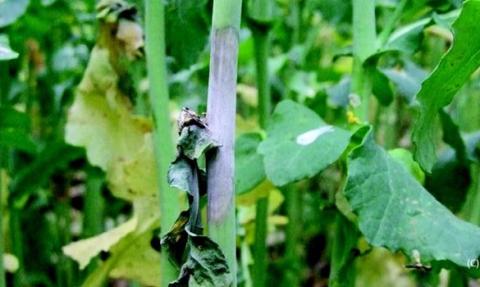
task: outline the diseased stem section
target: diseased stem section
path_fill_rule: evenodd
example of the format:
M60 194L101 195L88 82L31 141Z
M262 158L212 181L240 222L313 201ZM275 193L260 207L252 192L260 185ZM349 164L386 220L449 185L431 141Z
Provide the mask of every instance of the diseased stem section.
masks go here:
M225 255L233 277L233 286L236 286L236 231L234 177L234 148L235 130L237 59L238 55L238 38L241 10L241 0L215 0L213 6L213 26L211 38L211 55L208 94L207 115L208 124L213 137L220 145L216 153L208 155L207 164L208 216L208 229L211 239L218 243Z
M371 83L363 66L364 61L376 51L376 39L375 16L375 1L369 0L353 0L353 55L354 59L352 81L352 91L354 96L350 99L351 103L355 110L356 115L363 121L367 122L369 119L369 99L371 92Z
M156 157L161 219L161 231L162 235L167 234L179 214L179 204L176 192L171 189L167 182L167 173L170 162L173 158L174 147L171 136L171 128L169 116L169 100L168 87L166 77L165 40L164 6L162 1L152 0L145 0L146 38L146 49L148 76L150 85L149 92L155 127L154 137L155 153ZM178 269L169 261L167 253L161 252L162 286L168 286L169 282L176 280Z

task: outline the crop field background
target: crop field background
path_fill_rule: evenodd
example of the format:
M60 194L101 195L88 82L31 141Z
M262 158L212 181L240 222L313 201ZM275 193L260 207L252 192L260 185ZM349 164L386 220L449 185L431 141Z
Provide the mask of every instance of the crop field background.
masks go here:
M325 286L340 287L480 287L480 0L71 0L0 0L0 287L109 287L195 287L268 287Z

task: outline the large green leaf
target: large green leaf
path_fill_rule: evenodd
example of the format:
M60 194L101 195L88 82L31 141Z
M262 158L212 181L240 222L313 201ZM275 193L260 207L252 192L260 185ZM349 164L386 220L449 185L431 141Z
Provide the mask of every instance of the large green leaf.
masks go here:
M390 157L386 151L376 144L370 134L363 145L355 149L349 157L348 168L348 179L344 192L351 205L353 210L358 216L359 228L371 245L385 247L393 251L400 250L410 256L419 255L423 263L435 260L448 260L461 266L467 266L468 261L479 257L480 253L480 245L478 241L480 234L480 228L458 218L426 191L402 164Z
M29 0L5 0L0 2L0 28L11 24L17 20L21 16L24 14L30 2Z
M248 134L244 134L237 138L235 145L235 189L237 194L241 194L251 190L262 182L266 177L263 165L262 156L256 152L262 138L258 133L248 133Z
M416 147L415 156L423 168L430 172L436 160L436 154L435 131L439 129L438 113L441 108L449 104L452 100L454 96L473 72L480 66L480 25L478 19L478 15L480 15L480 0L470 0L465 3L460 15L453 25L454 32L455 36L453 46L444 56L429 78L423 82L422 87L417 96L421 106L421 110L413 131L413 141Z
M280 103L276 108L272 117L271 122L267 130L268 137L260 144L258 149L259 153L264 155L264 161L266 173L269 179L277 186L282 186L290 182L313 176L338 159L348 145L350 137L350 133L342 129L326 124L316 113L300 104L294 102L289 99Z

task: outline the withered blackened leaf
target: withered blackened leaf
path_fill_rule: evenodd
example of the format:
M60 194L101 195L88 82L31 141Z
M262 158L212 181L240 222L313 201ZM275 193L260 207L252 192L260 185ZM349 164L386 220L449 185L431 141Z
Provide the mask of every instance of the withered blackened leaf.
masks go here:
M187 230L189 238L188 242L190 250L188 259L182 267L179 277L177 280L169 284L170 287L189 287L198 286L209 287L226 286L224 287L232 286L232 277L230 272L224 255L217 243L211 240L209 237L195 234Z
M216 142L212 137L208 129L197 125L190 125L183 128L180 134L178 142L178 147L181 149L185 156L192 160L198 159L206 152L210 149L219 145Z
M162 249L169 253L171 259L179 266L180 266L183 260L184 254L186 247L188 235L185 228L189 220L189 210L180 213L178 218L169 233L162 237L161 243Z
M170 165L168 172L168 182L170 186L177 188L188 193L188 194L192 194L193 186L192 187L193 181L193 170L194 166L192 162L191 164L188 159L182 156L178 156L176 160Z

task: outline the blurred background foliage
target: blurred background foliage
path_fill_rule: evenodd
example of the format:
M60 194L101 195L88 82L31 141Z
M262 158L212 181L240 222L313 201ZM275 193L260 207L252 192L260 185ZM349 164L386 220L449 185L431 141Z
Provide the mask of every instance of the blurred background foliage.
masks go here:
M3 192L3 225L5 245L8 286L78 286L96 266L79 271L78 265L62 253L62 247L73 241L98 234L126 221L132 211L130 204L111 195L105 182L105 172L88 164L84 150L64 143L64 130L67 112L86 67L98 30L94 0L0 0L0 48L0 57L18 58L0 62L0 144L1 184L9 193ZM349 0L277 0L271 27L271 49L268 60L273 102L288 98L302 103L331 124L347 126L349 122L348 109L352 67L352 6ZM412 150L411 131L418 104L415 98L421 84L452 43L451 24L462 4L462 0L377 0L376 5L378 37L391 44L387 49L373 56L368 68L374 75L371 121L378 142L388 149L400 148ZM285 256L285 194L267 183L241 188L238 198L239 283L250 287L251 246L253 241L254 202L269 189L270 213L269 221L267 282L278 282L291 271L298 276L301 286L327 286L332 267L330 261L333 241L339 240L336 228L350 224L335 208L341 204L337 194L345 182L345 166L339 163L311 178L297 183L296 188L300 190L301 209L296 223L299 234L295 246L298 257L294 262ZM454 213L475 224L480 224L480 170L477 164L480 133L480 77L476 72L447 108L441 121L445 135L452 129L459 131L466 146L465 159L454 144L441 144L440 157L431 174L424 174L418 167L412 167L413 172L434 196ZM166 5L166 30L171 116L173 122L182 106L205 112L208 79L209 39L212 0L167 0ZM479 286L468 275L455 269L450 272L425 272L405 269L408 259L398 253L392 254L380 248L371 248L365 243L357 249L349 268L356 270L355 286ZM239 51L238 84L237 135L260 130L257 112L258 103L255 73L255 48L250 21L245 4ZM144 58L128 66L133 89L130 95L136 114L151 115L147 98L148 84ZM393 29L393 34L381 34L398 5L406 5ZM257 147L259 140L252 136L241 139L240 148ZM137 286L135 282L112 280L111 286ZM132 1L139 9L139 21L143 21L143 0ZM394 150L395 157L408 158L412 154ZM109 253L101 253L98 260L105 260ZM395 41L389 36L402 32ZM239 167L241 171L242 157L238 156Z

